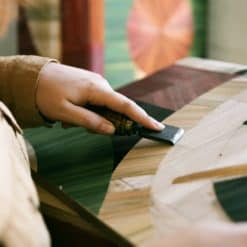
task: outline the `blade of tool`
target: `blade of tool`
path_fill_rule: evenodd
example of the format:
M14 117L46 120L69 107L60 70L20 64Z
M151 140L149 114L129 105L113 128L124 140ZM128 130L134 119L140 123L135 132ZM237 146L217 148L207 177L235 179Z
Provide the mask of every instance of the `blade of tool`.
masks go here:
M115 134L115 135L126 136L134 135L138 135L145 138L157 141L164 142L174 145L181 139L184 133L183 129L178 127L165 124L165 128L161 131L156 131L149 129L143 127L138 124L123 114L113 111L105 107L101 107L93 105L86 105L85 107L90 110L97 113L112 122L116 129Z
M170 144L174 145L181 139L184 134L184 129L178 127L165 124L165 128L161 131L155 131L141 127L138 131L139 136L157 141L161 141L170 143Z

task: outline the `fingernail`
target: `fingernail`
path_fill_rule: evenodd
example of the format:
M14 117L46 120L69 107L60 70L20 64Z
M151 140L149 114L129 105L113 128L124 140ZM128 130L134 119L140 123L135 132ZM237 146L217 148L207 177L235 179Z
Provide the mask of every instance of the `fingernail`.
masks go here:
M115 128L112 124L108 123L104 123L102 124L100 129L102 133L109 134L114 134L115 130Z
M156 120L152 118L151 119L152 123L155 129L159 130L163 130L165 127L165 125L160 122L159 122Z

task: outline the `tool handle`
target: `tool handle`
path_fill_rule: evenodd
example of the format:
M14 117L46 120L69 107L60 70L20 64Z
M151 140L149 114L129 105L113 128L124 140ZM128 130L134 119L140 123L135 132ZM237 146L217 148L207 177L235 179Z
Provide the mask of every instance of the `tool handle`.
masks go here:
M119 113L109 109L109 108L99 106L91 105L86 105L85 107L89 110L94 112L100 115L105 118L113 124L115 128L115 135L126 136L134 135L137 134L138 128L138 124L134 121L129 118L123 114Z

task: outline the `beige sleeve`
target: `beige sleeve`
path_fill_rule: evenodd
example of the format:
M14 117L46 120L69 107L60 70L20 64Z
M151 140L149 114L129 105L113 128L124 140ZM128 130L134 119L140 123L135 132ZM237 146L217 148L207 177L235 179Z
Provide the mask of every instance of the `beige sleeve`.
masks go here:
M0 102L0 243L7 247L27 247L31 246L40 247L51 247L49 234L39 209L39 201L37 192L31 176L27 152L21 129L8 109L4 104Z
M45 123L44 119L41 116L36 106L35 97L39 73L45 64L56 61L49 58L45 58L36 56L10 56L8 57L0 57L0 100L4 102L7 105L14 115L21 127L31 127L35 126L44 125Z

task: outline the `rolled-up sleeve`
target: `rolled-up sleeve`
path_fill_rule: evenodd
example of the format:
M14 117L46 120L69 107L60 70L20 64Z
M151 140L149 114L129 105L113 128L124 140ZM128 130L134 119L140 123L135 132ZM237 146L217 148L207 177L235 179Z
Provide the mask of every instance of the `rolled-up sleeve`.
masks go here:
M35 56L10 56L8 57L0 57L0 100L4 102L9 108L11 110L21 127L32 127L46 124L44 120L41 116L36 106L36 99L35 101L37 85L40 72L45 65L51 62L56 62L58 61L48 58L41 57Z

